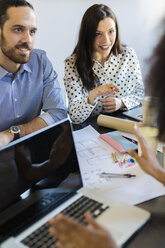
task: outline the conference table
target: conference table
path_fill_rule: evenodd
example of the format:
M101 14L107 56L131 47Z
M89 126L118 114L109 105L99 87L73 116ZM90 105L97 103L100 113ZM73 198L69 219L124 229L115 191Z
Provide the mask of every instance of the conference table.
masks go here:
M138 231L125 243L123 247L126 248L160 248L165 247L165 196L162 196L142 203L137 205L137 206L150 212L151 213L151 217L147 223ZM81 124L74 124L73 127L74 130L78 130L87 126L90 125L96 129L99 133L104 133L108 132L113 131L113 129L102 127L97 125L97 119L98 115L93 117L89 117L86 121ZM116 113L109 115L111 116L120 118L127 119L122 113L122 111L117 111ZM162 155L159 151L158 154L158 159L162 165ZM151 189L152 191L152 187L151 185Z

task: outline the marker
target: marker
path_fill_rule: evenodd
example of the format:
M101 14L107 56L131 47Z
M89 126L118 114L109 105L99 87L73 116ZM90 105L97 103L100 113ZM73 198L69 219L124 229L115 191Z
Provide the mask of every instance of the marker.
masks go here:
M136 163L136 159L135 158L131 158L130 157L129 162L134 163Z
M113 173L109 173L103 172L99 175L102 177L113 178L127 178L136 177L136 175L131 174L127 174Z

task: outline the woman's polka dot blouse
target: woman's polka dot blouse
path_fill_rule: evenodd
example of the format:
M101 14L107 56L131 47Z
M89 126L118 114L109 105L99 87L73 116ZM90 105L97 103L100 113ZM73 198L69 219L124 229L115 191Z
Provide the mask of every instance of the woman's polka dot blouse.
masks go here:
M108 83L113 83L119 88L119 92L114 96L122 99L127 109L130 109L140 104L141 101L144 96L144 86L142 81L142 77L139 62L135 52L132 48L124 47L122 53L117 56L111 54L109 58L103 66L97 61L94 61L93 71L98 77L100 81L100 85ZM100 97L97 98L94 106L88 103L87 99L89 92L83 85L80 77L75 66L75 62L76 56L73 54L65 60L65 70L64 83L66 90L69 104L68 109L71 119L73 123L81 123L87 119L91 115L99 115L102 111L102 105L100 101L99 102Z

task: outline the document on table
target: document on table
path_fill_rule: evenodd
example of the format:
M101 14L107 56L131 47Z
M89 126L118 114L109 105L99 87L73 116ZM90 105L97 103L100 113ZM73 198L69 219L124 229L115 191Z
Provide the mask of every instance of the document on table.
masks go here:
M82 129L74 132L73 131L78 157L84 187L92 189L97 190L98 194L102 195L108 200L114 200L123 201L130 204L137 204L145 201L165 194L165 187L159 182L155 179L143 172L137 163L133 163L127 162L123 164L115 163L112 157L112 153L116 152L118 160L120 162L124 154L121 154L99 137L99 133L90 125ZM113 178L101 177L101 172L112 173L129 173L137 176L136 177L126 178ZM130 155L127 155L128 160Z

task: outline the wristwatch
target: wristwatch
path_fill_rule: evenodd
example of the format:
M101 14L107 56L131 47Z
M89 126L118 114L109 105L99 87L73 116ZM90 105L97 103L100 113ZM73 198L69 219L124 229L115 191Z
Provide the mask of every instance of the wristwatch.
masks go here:
M19 127L17 126L12 126L9 128L9 132L14 135L14 139L12 140L15 140L21 137L20 136L21 131Z

